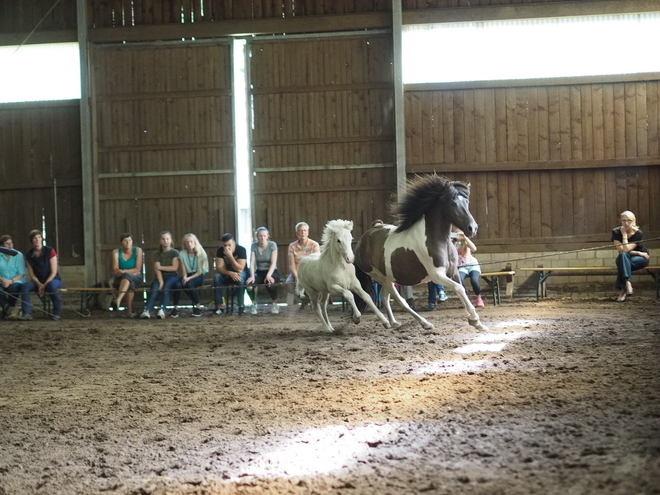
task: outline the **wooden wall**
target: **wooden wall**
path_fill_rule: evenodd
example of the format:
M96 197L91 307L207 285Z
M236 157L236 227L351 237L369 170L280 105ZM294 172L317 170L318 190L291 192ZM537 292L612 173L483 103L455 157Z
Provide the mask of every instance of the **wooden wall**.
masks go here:
M230 46L224 42L203 44L170 46L98 47L93 52L94 104L98 194L97 236L101 246L100 268L108 270L109 252L118 246L121 233L132 232L136 245L143 245L150 251L158 245L159 232L170 230L178 248L185 233L193 232L213 256L221 234L235 231L233 140ZM152 264L149 257L146 265L150 271Z
M62 101L50 103L44 102L0 105L0 209L3 213L0 222L0 235L7 234L12 235L16 249L24 251L30 248L28 233L34 229L42 229L42 217L45 217L47 244L59 248L60 264L65 265L84 264L82 204L79 101Z
M480 225L479 239L506 247L523 238L542 249L551 237L580 236L595 234L603 238L617 222L619 212L628 209L635 211L642 229L660 231L660 202L656 199L660 186L660 81L640 81L638 82L474 89L453 89L406 92L407 159L410 172L437 172L472 182L472 209Z
M396 188L393 99L390 37L385 34L333 38L256 41L251 44L252 54L250 72L254 102L253 159L254 216L257 226L264 225L270 229L271 237L280 245L280 272L287 273L286 246L295 239L295 224L301 220L310 224L310 237L319 241L325 223L331 219L344 218L354 220L354 237L358 238L374 219L385 217L388 200Z
M230 20L300 17L318 15L330 15L391 10L391 0L364 0L360 1L348 0L286 0L282 1L264 0L133 0L129 1L94 1L90 7L91 12L90 17L91 26L98 27L134 26L160 24L173 24Z
M0 0L0 33L29 33L38 26L39 31L47 31L75 29L77 24L76 19L76 0L61 0L55 5L55 0Z

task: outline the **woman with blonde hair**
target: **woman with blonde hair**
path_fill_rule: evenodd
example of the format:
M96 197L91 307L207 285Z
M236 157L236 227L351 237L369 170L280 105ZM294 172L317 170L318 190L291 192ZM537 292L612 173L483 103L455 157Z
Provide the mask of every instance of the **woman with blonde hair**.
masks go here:
M630 211L625 211L620 214L621 225L612 229L611 238L619 254L616 259L616 264L618 272L615 287L620 291L616 302L624 302L628 296L633 295L633 288L631 282L632 272L648 266L650 257L647 250L643 244L643 233L636 223L635 215Z
M209 270L209 265L207 253L197 238L193 233L185 234L182 240L182 249L179 253L181 282L184 290L193 303L193 309L192 316L197 317L202 316L201 306L198 289L204 282L204 276Z

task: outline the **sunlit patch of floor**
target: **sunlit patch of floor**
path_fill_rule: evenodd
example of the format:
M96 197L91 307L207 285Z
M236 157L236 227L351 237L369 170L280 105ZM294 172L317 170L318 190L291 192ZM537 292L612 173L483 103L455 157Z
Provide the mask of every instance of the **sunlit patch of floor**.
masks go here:
M260 452L250 452L253 458L240 468L241 472L231 477L231 482L247 476L261 477L293 477L335 473L354 467L360 460L364 461L372 448L387 441L399 425L395 423L385 423L356 426L334 425L323 428L312 428L304 431L294 437L277 443L277 447Z
M470 344L456 348L454 352L462 354L469 354L481 352L499 352L503 350L507 343L478 343L474 344Z
M514 319L510 320L506 320L490 322L488 324L489 328L494 329L522 328L527 329L541 325L545 325L551 323L551 322L547 320L527 319Z
M470 371L483 371L491 367L492 365L490 361L484 360L468 361L470 360L453 360L451 361L442 361L426 363L414 370L414 374L425 374L462 373Z

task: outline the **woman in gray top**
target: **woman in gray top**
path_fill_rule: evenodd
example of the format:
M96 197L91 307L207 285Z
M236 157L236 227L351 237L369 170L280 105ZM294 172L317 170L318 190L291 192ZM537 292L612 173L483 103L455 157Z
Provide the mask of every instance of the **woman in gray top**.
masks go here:
M256 295L254 291L254 286L265 284L267 290L272 300L271 314L278 314L279 310L277 298L277 287L273 285L279 283L281 279L276 265L277 261L277 244L273 241L269 241L269 230L265 227L259 227L256 232L257 241L252 243L249 267L250 271L250 276L245 283L248 285L248 293L254 302L251 309L251 314L257 314Z

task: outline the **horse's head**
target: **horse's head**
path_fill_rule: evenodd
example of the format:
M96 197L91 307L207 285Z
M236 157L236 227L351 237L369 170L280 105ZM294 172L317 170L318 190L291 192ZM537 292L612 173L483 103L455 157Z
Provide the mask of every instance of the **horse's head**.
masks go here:
M476 234L478 226L469 210L469 184L458 181L451 181L435 174L417 177L409 182L407 191L399 201L392 206L392 213L398 220L397 232L401 232L410 228L425 215L428 224L434 228L440 228L449 235L451 223L458 227L470 237Z
M351 232L353 227L353 222L348 220L333 220L327 223L323 233L321 251L333 253L338 257L342 259L347 263L354 263L354 255L351 244L352 242L352 236Z
M477 234L478 225L469 211L469 189L470 185L462 182L455 181L451 181L448 191L447 197L443 199L442 210L443 212L453 225L457 227L464 232L467 236L472 237Z

